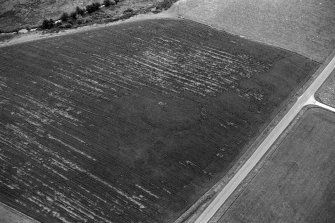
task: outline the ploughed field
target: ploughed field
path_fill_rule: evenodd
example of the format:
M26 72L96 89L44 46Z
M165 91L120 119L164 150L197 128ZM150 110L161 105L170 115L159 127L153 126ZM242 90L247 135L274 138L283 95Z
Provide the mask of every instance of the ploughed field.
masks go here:
M312 74L319 64L296 54L245 40L191 21L161 19L134 22L77 34L41 40L0 49L0 201L5 203L43 222L172 222L222 177L240 156L243 148L270 120L289 95Z
M334 200L335 178L334 174L335 168L335 151L334 149L335 137L334 113L318 108L312 108L307 110L297 122L273 153L265 162L262 168L241 193L228 210L218 222L237 222L242 223L246 222L251 223L284 222L323 223L334 222L335 216L334 210L335 206Z

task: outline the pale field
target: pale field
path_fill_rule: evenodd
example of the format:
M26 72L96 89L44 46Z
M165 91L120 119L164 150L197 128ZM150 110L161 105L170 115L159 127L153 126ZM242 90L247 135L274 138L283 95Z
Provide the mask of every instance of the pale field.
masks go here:
M248 39L254 40L296 52L319 62L323 61L331 52L335 45L335 1L329 0L273 0L271 1L265 0L180 0L172 10L173 10L183 17L200 22L231 33L243 36Z
M0 222L3 223L37 223L37 221L35 221L24 215L16 211L15 211L11 208L7 207L7 206L0 203Z
M329 78L327 80L318 91L316 94L316 99L322 102L323 103L333 107L335 107L335 71L333 71Z

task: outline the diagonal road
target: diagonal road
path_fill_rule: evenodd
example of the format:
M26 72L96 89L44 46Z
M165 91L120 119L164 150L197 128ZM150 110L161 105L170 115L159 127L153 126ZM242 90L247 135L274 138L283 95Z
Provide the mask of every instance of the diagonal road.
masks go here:
M316 73L320 73L305 91L297 100L293 106L273 129L256 150L234 176L220 192L215 198L201 214L194 223L205 223L209 221L217 211L234 191L238 186L246 177L255 166L269 149L272 145L293 120L303 107L309 104L320 105L325 108L330 110L335 111L335 109L315 101L314 96L315 92L320 88L323 83L332 72L335 67L335 55L333 52L332 58L325 67L321 67Z

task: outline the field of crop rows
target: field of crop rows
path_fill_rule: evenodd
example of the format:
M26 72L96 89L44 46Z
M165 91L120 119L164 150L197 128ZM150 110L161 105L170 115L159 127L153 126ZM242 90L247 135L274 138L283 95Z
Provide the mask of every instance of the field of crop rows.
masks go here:
M313 73L319 64L299 55L244 40L193 22L163 19L129 23L92 31L42 40L0 49L0 201L5 203L43 222L171 222L184 211L226 173L230 165L240 156L241 149L268 121L281 104L295 88Z

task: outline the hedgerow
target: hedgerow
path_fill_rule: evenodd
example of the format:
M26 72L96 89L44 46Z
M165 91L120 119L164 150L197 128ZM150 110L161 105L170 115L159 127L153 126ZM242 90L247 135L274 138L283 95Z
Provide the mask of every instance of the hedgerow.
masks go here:
M101 5L100 3L96 2L97 3L93 3L91 4L86 6L86 10L89 14L94 12L98 10L99 10L99 9Z
M49 19L44 19L41 26L42 29L50 29L54 27L55 23L52 19L47 20Z
M83 16L85 12L85 10L77 6L75 11L76 11L77 14Z
M64 12L61 16L60 19L61 21L66 22L69 18L69 17L68 13Z

